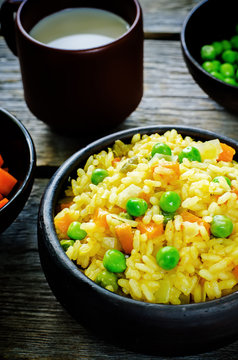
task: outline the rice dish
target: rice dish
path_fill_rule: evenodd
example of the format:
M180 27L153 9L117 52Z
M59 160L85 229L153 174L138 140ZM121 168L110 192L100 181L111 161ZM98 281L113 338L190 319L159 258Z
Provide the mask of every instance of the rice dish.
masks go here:
M204 142L196 141L189 137L183 138L175 129L162 135L134 135L129 145L117 140L109 150L90 156L84 167L77 170L77 176L65 191L65 196L59 201L57 213L54 219L56 232L67 255L86 276L108 290L138 300L152 303L177 304L197 303L219 298L237 290L238 278L238 165L233 159L235 151L217 139Z

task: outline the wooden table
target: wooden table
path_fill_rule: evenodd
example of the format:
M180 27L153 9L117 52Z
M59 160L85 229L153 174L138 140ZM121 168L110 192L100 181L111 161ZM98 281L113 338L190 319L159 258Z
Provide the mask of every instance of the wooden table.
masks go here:
M0 236L0 359L55 359L146 359L165 359L164 356L149 356L120 349L96 338L68 315L56 300L48 286L41 268L38 253L36 228L38 207L42 193L51 176L58 166L75 151L92 141L95 137L83 133L74 138L60 136L50 131L48 127L33 116L25 105L18 60L8 49L3 38L0 38L0 106L8 110L23 122L31 134L35 144L38 156L36 178L31 195L24 209L13 224ZM137 110L116 130L129 128L141 125L170 124L200 127L238 139L238 134L235 130L237 126L237 116L231 114L213 101L195 84L183 61L179 41L179 34L183 20L188 12L197 2L196 0L140 0L144 13L145 49L144 63L145 67L144 96ZM183 359L238 359L238 341L228 346L208 353L186 357Z

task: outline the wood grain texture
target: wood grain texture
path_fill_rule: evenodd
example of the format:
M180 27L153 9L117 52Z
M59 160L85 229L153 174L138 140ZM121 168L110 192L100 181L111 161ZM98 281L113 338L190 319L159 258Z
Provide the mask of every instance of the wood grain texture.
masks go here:
M144 29L146 37L163 37L165 38L172 34L179 33L181 30L182 24L188 13L200 0L139 0L143 11L144 17Z
M167 357L160 356L158 351L158 356L149 356L145 354L134 353L110 344L88 332L84 327L71 318L56 300L49 287L42 272L37 247L37 241L36 228L38 207L42 193L48 181L47 179L39 179L35 181L32 193L24 209L13 224L0 236L0 360L34 360L38 359L45 360L65 360L92 359L103 360L107 359L114 360L137 360L156 359L161 360ZM237 359L238 341L228 346L205 354L183 357L183 359L199 360L208 359L214 360ZM180 359L182 357L170 357L169 360Z
M0 105L18 117L28 129L35 143L38 157L37 164L41 166L58 166L74 152L100 136L119 130L138 126L160 124L191 125L215 131L238 139L238 135L233 131L237 124L237 116L229 113L205 94L192 79L183 61L179 41L145 40L144 73L144 96L138 108L128 119L117 128L110 131L104 129L102 133L92 134L79 133L73 138L56 134L50 131L47 125L36 119L27 108L24 99L18 60L7 48L3 39L0 39Z

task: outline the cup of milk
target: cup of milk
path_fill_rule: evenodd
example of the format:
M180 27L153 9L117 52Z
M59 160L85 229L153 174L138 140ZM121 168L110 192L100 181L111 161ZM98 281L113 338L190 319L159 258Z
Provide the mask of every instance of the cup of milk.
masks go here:
M34 115L55 130L74 134L78 131L94 131L111 129L123 121L136 109L143 95L143 21L141 8L137 0L103 0L99 1L91 0L32 0L18 1L6 0L1 7L1 24L2 32L8 45L15 55L19 56L25 100L29 108Z

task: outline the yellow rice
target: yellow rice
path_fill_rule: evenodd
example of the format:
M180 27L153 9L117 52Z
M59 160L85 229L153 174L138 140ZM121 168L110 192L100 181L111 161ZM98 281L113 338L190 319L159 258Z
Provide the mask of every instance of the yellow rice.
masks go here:
M117 140L112 148L89 157L83 169L78 169L77 179L72 180L72 186L66 190L66 197L73 197L73 202L71 206L60 211L55 218L56 222L67 214L73 221L77 220L82 224L81 228L87 232L87 237L81 241L77 240L66 252L69 258L76 263L81 271L93 281L104 268L102 260L106 251L113 248L123 251L115 232L115 226L127 221L133 229L133 249L126 259L127 268L124 273L118 275L119 293L137 300L154 303L175 304L196 303L219 298L236 290L238 281L232 270L238 265L238 203L237 199L238 187L238 166L235 161L225 162L217 160L222 150L219 140L213 140L202 143L193 141L189 136L184 138L174 130L162 134L144 135L136 134L129 145ZM159 200L164 191L174 190L181 196L181 205L174 218L166 224L163 234L149 240L146 233L139 232L135 219L129 220L118 217L119 212L125 209L127 200L132 197L139 197L142 192L148 196L148 209L142 220L146 225L152 221L158 225L164 222L164 218L159 207ZM164 158L150 157L152 146L158 142L165 143L170 146L175 157L186 147L190 145L199 149L203 162L190 161L185 158L179 166L180 174L178 178L169 176L170 169L163 168ZM227 215L232 221L234 226L232 234L227 238L214 238L202 223L183 221L181 214L185 209L210 224L214 215ZM155 256L158 250L166 245L175 247L179 250L180 261L174 269L167 271L158 266ZM101 208L109 212L107 216L108 230L94 222L94 215L97 208ZM91 182L92 171L97 168L107 169L109 175L99 184L94 186ZM140 161L127 172L119 171L130 159L136 157ZM225 180L218 183L212 182L215 176L228 176L231 181L231 188ZM66 238L55 225L60 240ZM113 163L114 158L120 158L120 161ZM109 285L108 290L114 291Z

